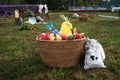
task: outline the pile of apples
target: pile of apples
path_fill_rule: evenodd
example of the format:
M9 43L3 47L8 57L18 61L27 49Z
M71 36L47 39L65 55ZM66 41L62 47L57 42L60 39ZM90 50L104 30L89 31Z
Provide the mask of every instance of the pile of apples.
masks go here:
M51 40L52 41L57 40L58 41L63 40L67 40L80 39L84 38L84 33L80 33L76 32L74 33L69 35L63 34L59 34L58 32L55 36L53 33L40 33L38 37L38 40Z

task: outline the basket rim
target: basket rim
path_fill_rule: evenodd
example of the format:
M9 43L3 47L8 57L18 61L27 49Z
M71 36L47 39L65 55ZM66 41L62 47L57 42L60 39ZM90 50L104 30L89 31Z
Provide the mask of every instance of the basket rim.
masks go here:
M54 40L55 41L49 40L39 40L37 36L36 39L37 41L46 42L64 42L68 41L66 42L71 41L84 41L85 39L86 38L79 39L67 40L58 40L60 41Z

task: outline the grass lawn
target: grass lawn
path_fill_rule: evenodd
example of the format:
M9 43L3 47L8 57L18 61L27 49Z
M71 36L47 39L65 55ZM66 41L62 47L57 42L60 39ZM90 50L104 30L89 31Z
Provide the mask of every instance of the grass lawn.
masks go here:
M37 43L35 39L41 31L42 32L47 32L47 28L46 30L45 25L39 24L41 25L34 25L38 28L35 30L24 30L20 31L21 26L17 26L13 25L13 22L9 22L9 21L5 24L4 25L0 24L0 80L120 80L120 20L108 18L97 17L94 19L89 19L88 22L79 22L78 19L75 19L69 18L74 27L78 27L77 28L79 32L84 32L86 36L91 37L89 38L94 38L99 41L102 45L104 49L106 57L105 61L104 62L107 67L106 69L93 69L85 70L83 69L83 65L84 61L81 61L81 64L79 64L73 67L69 68L51 68L43 64L40 59L38 53ZM59 18L53 18L49 21L53 21L54 25L54 27L59 29L61 24L63 21L62 19L58 17ZM117 15L117 13L108 13L111 15ZM101 13L99 14L103 14L105 13ZM8 19L11 20L12 18ZM105 15L107 15L106 12Z

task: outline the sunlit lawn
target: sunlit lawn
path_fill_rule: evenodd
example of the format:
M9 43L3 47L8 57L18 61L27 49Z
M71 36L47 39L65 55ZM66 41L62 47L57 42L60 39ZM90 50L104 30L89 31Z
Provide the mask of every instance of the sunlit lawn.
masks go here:
M11 22L3 25L0 25L0 80L119 80L120 78L120 31L120 20L116 19L105 18L99 17L94 18L96 19L91 19L89 18L88 22L79 22L78 19L73 19L69 17L70 20L73 25L73 27L77 27L78 31L80 32L84 32L87 37L94 38L99 41L102 45L104 49L106 57L105 61L104 61L107 66L107 68L105 69L96 69L84 70L83 67L83 61L79 62L81 63L71 68L51 68L43 64L40 59L38 53L37 43L35 39L37 35L41 32L47 32L47 30L44 25L38 24L40 25L34 25L38 28L35 30L26 30L20 31L21 26L16 26L12 23ZM55 18L53 18L49 21L53 21L54 25L54 27L59 29L61 24L64 21L59 17ZM102 14L107 15L107 13L99 13ZM117 15L117 13L114 13L113 15ZM113 14L112 13L108 13L111 15Z

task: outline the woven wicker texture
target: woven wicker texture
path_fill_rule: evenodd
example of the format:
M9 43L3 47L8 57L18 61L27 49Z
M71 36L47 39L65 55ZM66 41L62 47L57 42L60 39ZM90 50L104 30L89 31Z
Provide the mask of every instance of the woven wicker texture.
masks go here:
M69 40L59 41L49 41L37 40L39 49L39 53L40 57L41 58L43 63L48 66L53 67L70 67L74 66L79 63L79 61L81 54L82 49L83 51L83 45L84 47L85 40L71 40L67 41Z

